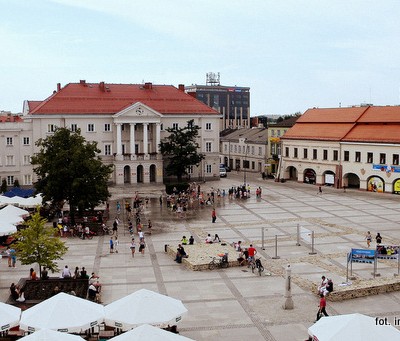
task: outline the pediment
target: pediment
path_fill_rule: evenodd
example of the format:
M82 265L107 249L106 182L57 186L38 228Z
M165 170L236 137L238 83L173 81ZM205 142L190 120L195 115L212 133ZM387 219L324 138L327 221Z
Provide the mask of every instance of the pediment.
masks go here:
M162 116L163 115L148 106L140 102L137 102L117 113L113 117L115 122L120 122L124 123L131 122L159 122Z

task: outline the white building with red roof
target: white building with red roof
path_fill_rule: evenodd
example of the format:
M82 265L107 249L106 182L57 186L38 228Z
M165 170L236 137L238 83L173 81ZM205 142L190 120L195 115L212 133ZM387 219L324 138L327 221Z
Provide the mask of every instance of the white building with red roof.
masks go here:
M400 146L400 106L362 106L358 107L320 109L316 108L307 110L285 134L281 139L282 143L282 156L279 170L281 179L292 180L320 185L331 185L338 188L345 187L359 188L365 190L400 194L400 168L399 164Z
M53 133L56 127L70 128L73 132L80 128L82 136L87 140L97 142L103 162L107 164L113 164L115 169L112 180L116 185L143 183L162 183L164 176L162 156L159 152L159 143L168 134L165 129L169 127L184 127L190 119L201 128L198 141L200 152L205 154L205 158L199 166L189 170L192 179L219 178L219 126L220 114L216 111L185 93L183 84L177 88L171 85L135 84L124 84L90 83L82 80L78 83L69 83L63 87L59 84L53 94L43 101L25 101L23 113L24 120L31 123L32 142ZM31 151L35 153L35 145Z

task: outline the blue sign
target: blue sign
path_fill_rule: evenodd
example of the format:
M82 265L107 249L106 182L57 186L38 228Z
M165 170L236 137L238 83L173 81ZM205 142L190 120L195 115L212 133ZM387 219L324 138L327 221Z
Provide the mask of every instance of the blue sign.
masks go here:
M373 164L373 170L378 170L383 171L388 173L395 172L395 173L400 172L400 166L388 165Z
M353 262L366 263L373 263L375 258L375 250L371 249L353 249L352 247L351 252L351 261Z

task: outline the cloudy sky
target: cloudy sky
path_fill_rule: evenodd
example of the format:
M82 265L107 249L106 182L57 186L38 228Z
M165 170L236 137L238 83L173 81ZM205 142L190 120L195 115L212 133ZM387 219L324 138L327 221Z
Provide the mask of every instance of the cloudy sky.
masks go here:
M334 107L372 103L376 105L400 105L400 0L373 1L367 0L285 0L281 1L263 0L238 1L234 0L53 0L0 0L0 109L20 113L24 100L42 100L49 96L59 82L63 85L85 79L89 82L124 83L152 82L158 84L205 84L206 72L220 72L222 85L247 86L251 88L251 115L268 114L288 114L314 107Z

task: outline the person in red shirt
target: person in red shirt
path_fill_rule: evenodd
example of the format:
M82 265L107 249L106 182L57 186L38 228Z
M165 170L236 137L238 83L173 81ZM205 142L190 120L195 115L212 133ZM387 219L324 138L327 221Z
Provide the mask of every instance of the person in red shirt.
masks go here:
M257 252L257 251L253 246L251 243L250 246L248 249L248 253L249 261L253 259L254 259L254 257Z
M319 309L317 314L317 318L316 321L318 321L321 317L322 314L326 315L324 316L329 316L326 311L326 300L324 295L322 294L319 296L321 297L320 300Z

